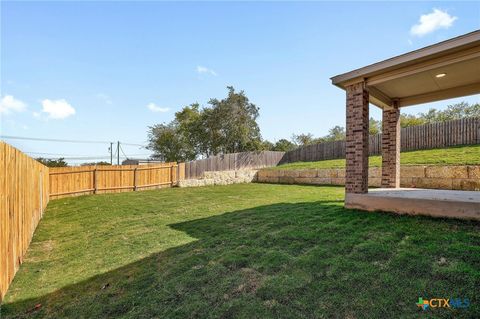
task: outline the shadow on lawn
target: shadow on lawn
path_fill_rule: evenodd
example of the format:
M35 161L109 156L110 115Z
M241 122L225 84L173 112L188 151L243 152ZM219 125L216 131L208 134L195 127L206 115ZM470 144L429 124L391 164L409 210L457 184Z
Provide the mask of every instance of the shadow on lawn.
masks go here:
M415 304L419 297L455 297L470 298L472 305L468 310L437 309L435 315L442 317L471 317L478 313L478 284L480 260L478 249L480 228L479 223L373 213L363 213L353 210L345 210L341 200L328 202L282 203L248 209L171 225L174 229L183 231L199 240L164 251L82 282L68 286L43 297L2 305L2 318L18 317L87 318L121 317L142 318L254 318L277 317L306 318L385 318L418 316L422 312Z

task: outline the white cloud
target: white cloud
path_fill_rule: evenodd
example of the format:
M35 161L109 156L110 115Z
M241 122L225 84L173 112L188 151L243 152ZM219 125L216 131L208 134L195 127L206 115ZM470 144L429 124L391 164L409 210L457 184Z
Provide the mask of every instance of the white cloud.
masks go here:
M25 103L17 99L16 99L11 95L5 95L0 101L0 113L8 114L12 112L19 112L24 111L26 107Z
M109 105L111 105L113 103L109 95L103 93L99 93L95 96L104 102L105 103Z
M211 74L209 75L217 76L218 74L213 70L203 66L197 66L196 70L197 72L197 73L201 74L205 73L206 74Z
M169 110L169 108L164 107L160 107L156 105L153 103L149 103L147 106L148 109L153 112L162 112L160 113L168 112Z
M443 11L439 9L433 9L432 13L421 15L419 23L412 26L410 32L413 35L421 37L427 34L435 31L442 28L447 29L453 25L454 21L459 18L454 16L449 15L446 11Z
M42 112L47 113L49 118L54 119L63 119L70 116L75 114L75 110L66 100L62 99L58 100L53 100L45 99L41 101L42 105ZM33 116L36 116L35 112Z

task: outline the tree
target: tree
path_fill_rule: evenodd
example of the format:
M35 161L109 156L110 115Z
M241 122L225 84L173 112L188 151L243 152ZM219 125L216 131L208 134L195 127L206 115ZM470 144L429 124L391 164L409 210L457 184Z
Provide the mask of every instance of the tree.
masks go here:
M448 105L446 109L442 111L432 108L426 113L420 113L418 117L425 119L425 123L443 122L451 120L466 118L471 117L480 117L480 104L476 103L471 105L466 102L460 102L452 105Z
M270 149L273 151L281 151L285 152L290 151L296 148L296 145L290 141L285 139L280 139L274 144L273 148Z
M265 141L262 141L260 150L271 150L273 151L275 147L275 145L271 142L267 140L263 140Z
M208 107L201 109L198 103L191 104L175 114L175 119L169 123L158 124L150 127L148 132L149 144L148 148L154 151L154 156L162 156L168 161L185 161L192 160L200 156L209 156L217 154L260 150L266 147L261 138L260 130L256 121L259 115L259 109L255 104L251 103L243 91L237 92L229 85L227 98L221 99L210 99Z
M417 117L417 116L409 114L401 114L400 117L400 125L403 129L403 127L408 127L413 126L422 125L426 123L425 119Z
M188 143L185 137L180 130L176 121L173 121L168 124L158 124L150 127L149 134L149 143L148 148L154 151L154 157L163 157L167 162L180 161L188 161L196 159L196 153Z
M472 117L480 117L480 103L470 104L466 102L461 102L454 104L448 105L445 110L438 110L432 107L427 113L420 113L416 115L408 114L402 114L400 118L401 127L406 127L433 123Z
M64 158L52 159L44 158L40 157L35 159L44 165L50 167L67 167L69 163L65 162Z
M345 128L341 126L335 126L329 130L329 134L324 137L323 140L326 141L333 141L344 140L346 137Z
M313 134L309 133L305 133L307 134L297 134L299 135L294 134L292 137L292 142L298 146L302 146L309 145L314 143L314 139Z
M376 120L372 117L370 117L369 122L369 133L370 135L374 135L382 132L382 121L378 120Z
M199 103L194 103L185 107L180 111L175 114L174 124L177 128L177 134L182 135L181 144L182 152L188 160L194 160L201 151L201 142L204 137L204 129L200 126L202 125L201 120L202 115Z
M97 165L99 166L103 166L112 165L108 162L104 161L100 161L98 162L90 162L82 163L81 166L93 166Z
M203 142L210 143L210 153L216 154L221 153L231 153L258 150L261 146L261 139L260 130L256 120L259 115L259 108L254 104L249 102L248 97L241 90L238 94L232 86L227 87L229 92L227 98L221 100L213 99L209 101L211 108L205 113L206 117L205 120L208 138Z

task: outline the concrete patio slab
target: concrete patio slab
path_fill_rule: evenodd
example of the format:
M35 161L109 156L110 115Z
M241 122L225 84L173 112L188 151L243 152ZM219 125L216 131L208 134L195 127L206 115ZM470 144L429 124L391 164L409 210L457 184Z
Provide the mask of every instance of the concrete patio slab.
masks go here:
M462 191L402 188L393 189L391 188L380 188L378 189L369 189L368 193L363 194L347 193L345 200L345 207L370 211L387 211L401 214L424 215L438 217L446 217L466 219L480 220L480 191Z

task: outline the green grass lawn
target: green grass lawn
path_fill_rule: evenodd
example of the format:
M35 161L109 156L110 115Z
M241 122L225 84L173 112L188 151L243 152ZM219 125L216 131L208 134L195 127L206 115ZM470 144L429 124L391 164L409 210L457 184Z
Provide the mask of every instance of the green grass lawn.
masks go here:
M408 165L480 165L480 145L473 145L469 146L463 146L440 149L426 150L406 152L401 152L401 165ZM341 168L345 167L345 159L337 159L333 160L328 160L312 162L298 162L286 164L270 168L268 169L300 169L323 168ZM369 156L369 166L374 167L381 167L381 156Z
M2 307L2 318L206 318L479 318L480 311L480 223L465 221L405 216L383 213L367 213L343 208L343 188L290 185L240 184L236 185L183 189L171 189L78 197L51 201L34 237L24 263L15 278ZM415 305L419 298L469 298L471 305L468 309L431 309L424 312Z

